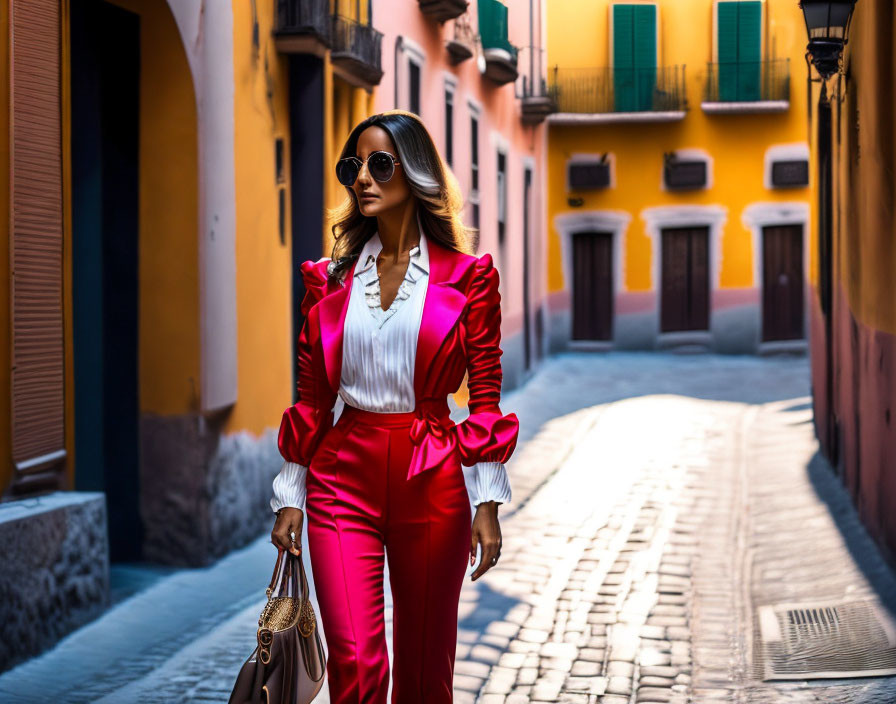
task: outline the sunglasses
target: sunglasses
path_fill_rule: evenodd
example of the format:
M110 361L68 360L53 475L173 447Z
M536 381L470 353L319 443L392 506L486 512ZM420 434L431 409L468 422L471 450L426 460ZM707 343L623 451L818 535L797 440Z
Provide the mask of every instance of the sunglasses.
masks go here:
M377 182L386 182L390 180L394 173L395 164L400 164L393 155L385 151L374 151L369 154L366 160L370 174ZM354 184L365 162L355 156L340 159L337 163L336 168L337 178L342 185L349 187Z

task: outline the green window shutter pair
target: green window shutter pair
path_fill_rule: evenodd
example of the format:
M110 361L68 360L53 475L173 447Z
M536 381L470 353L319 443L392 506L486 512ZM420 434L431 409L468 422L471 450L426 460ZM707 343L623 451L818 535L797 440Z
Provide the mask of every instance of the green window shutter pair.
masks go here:
M761 2L757 0L725 1L720 0L717 4L718 84L719 101L755 101L761 99L760 88L761 60Z
M508 7L498 0L479 0L478 9L479 31L484 48L503 48L516 57L516 48L508 41Z
M656 44L657 29L656 18L656 6L651 4L614 4L613 9L613 59L614 105L616 111L636 111L652 109L657 67Z

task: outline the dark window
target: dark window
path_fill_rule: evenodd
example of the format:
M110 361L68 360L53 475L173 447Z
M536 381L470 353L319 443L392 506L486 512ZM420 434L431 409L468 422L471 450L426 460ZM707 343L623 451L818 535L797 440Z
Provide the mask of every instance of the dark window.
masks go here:
M446 89L445 96L445 150L446 160L449 166L453 166L453 92Z
M479 161L478 118L475 116L471 116L471 163L472 177L471 186L474 191L478 191L479 185Z
M506 212L507 190L506 165L506 155L499 151L497 157L497 193L498 237L499 245L503 245L506 231Z
M693 189L707 187L707 166L704 160L670 160L665 163L664 170L664 177L667 188L672 189Z
M808 176L809 165L807 160L783 160L773 162L772 167L772 185L776 187L787 186L804 186L808 185L809 177Z
M275 175L277 183L281 183L285 181L284 168L284 142L283 138L276 138L275 143Z
M593 162L583 163L570 163L568 166L568 179L570 189L577 190L585 190L603 188L608 187L610 183L610 172L608 163Z
M409 95L410 105L409 110L415 114L420 115L420 66L411 59L409 62Z

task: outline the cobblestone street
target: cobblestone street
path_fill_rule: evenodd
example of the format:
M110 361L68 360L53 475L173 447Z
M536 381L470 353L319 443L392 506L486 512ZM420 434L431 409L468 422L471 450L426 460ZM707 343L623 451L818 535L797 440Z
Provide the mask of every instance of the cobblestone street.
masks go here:
M755 634L759 607L784 602L865 597L892 609L896 603L896 581L860 524L840 482L818 453L812 428L807 359L798 357L767 358L633 353L569 354L552 357L522 388L506 395L502 407L520 415L521 442L509 467L514 500L500 511L503 545L500 562L477 582L465 582L460 607L454 699L460 704L510 704L560 702L575 704L636 704L674 702L896 702L896 677L763 682ZM183 570L122 601L103 617L70 635L52 650L0 676L0 698L5 702L225 702L240 664L254 647L255 627L274 555L266 535L206 570ZM391 656L391 609L386 574L387 632Z

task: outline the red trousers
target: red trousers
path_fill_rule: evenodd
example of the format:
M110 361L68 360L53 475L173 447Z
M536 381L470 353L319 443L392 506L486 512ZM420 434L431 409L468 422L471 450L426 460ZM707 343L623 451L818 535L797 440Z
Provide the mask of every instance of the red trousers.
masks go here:
M412 448L409 431L415 413L377 413L346 406L334 426L327 431L310 464L306 480L306 512L310 561L319 607L319 616L328 650L327 673L331 704L384 704L388 701L389 669L384 616L384 550L388 565L393 604L392 704L438 704L453 701L453 675L456 649L459 593L469 564L471 537L471 509L460 460L406 479Z

